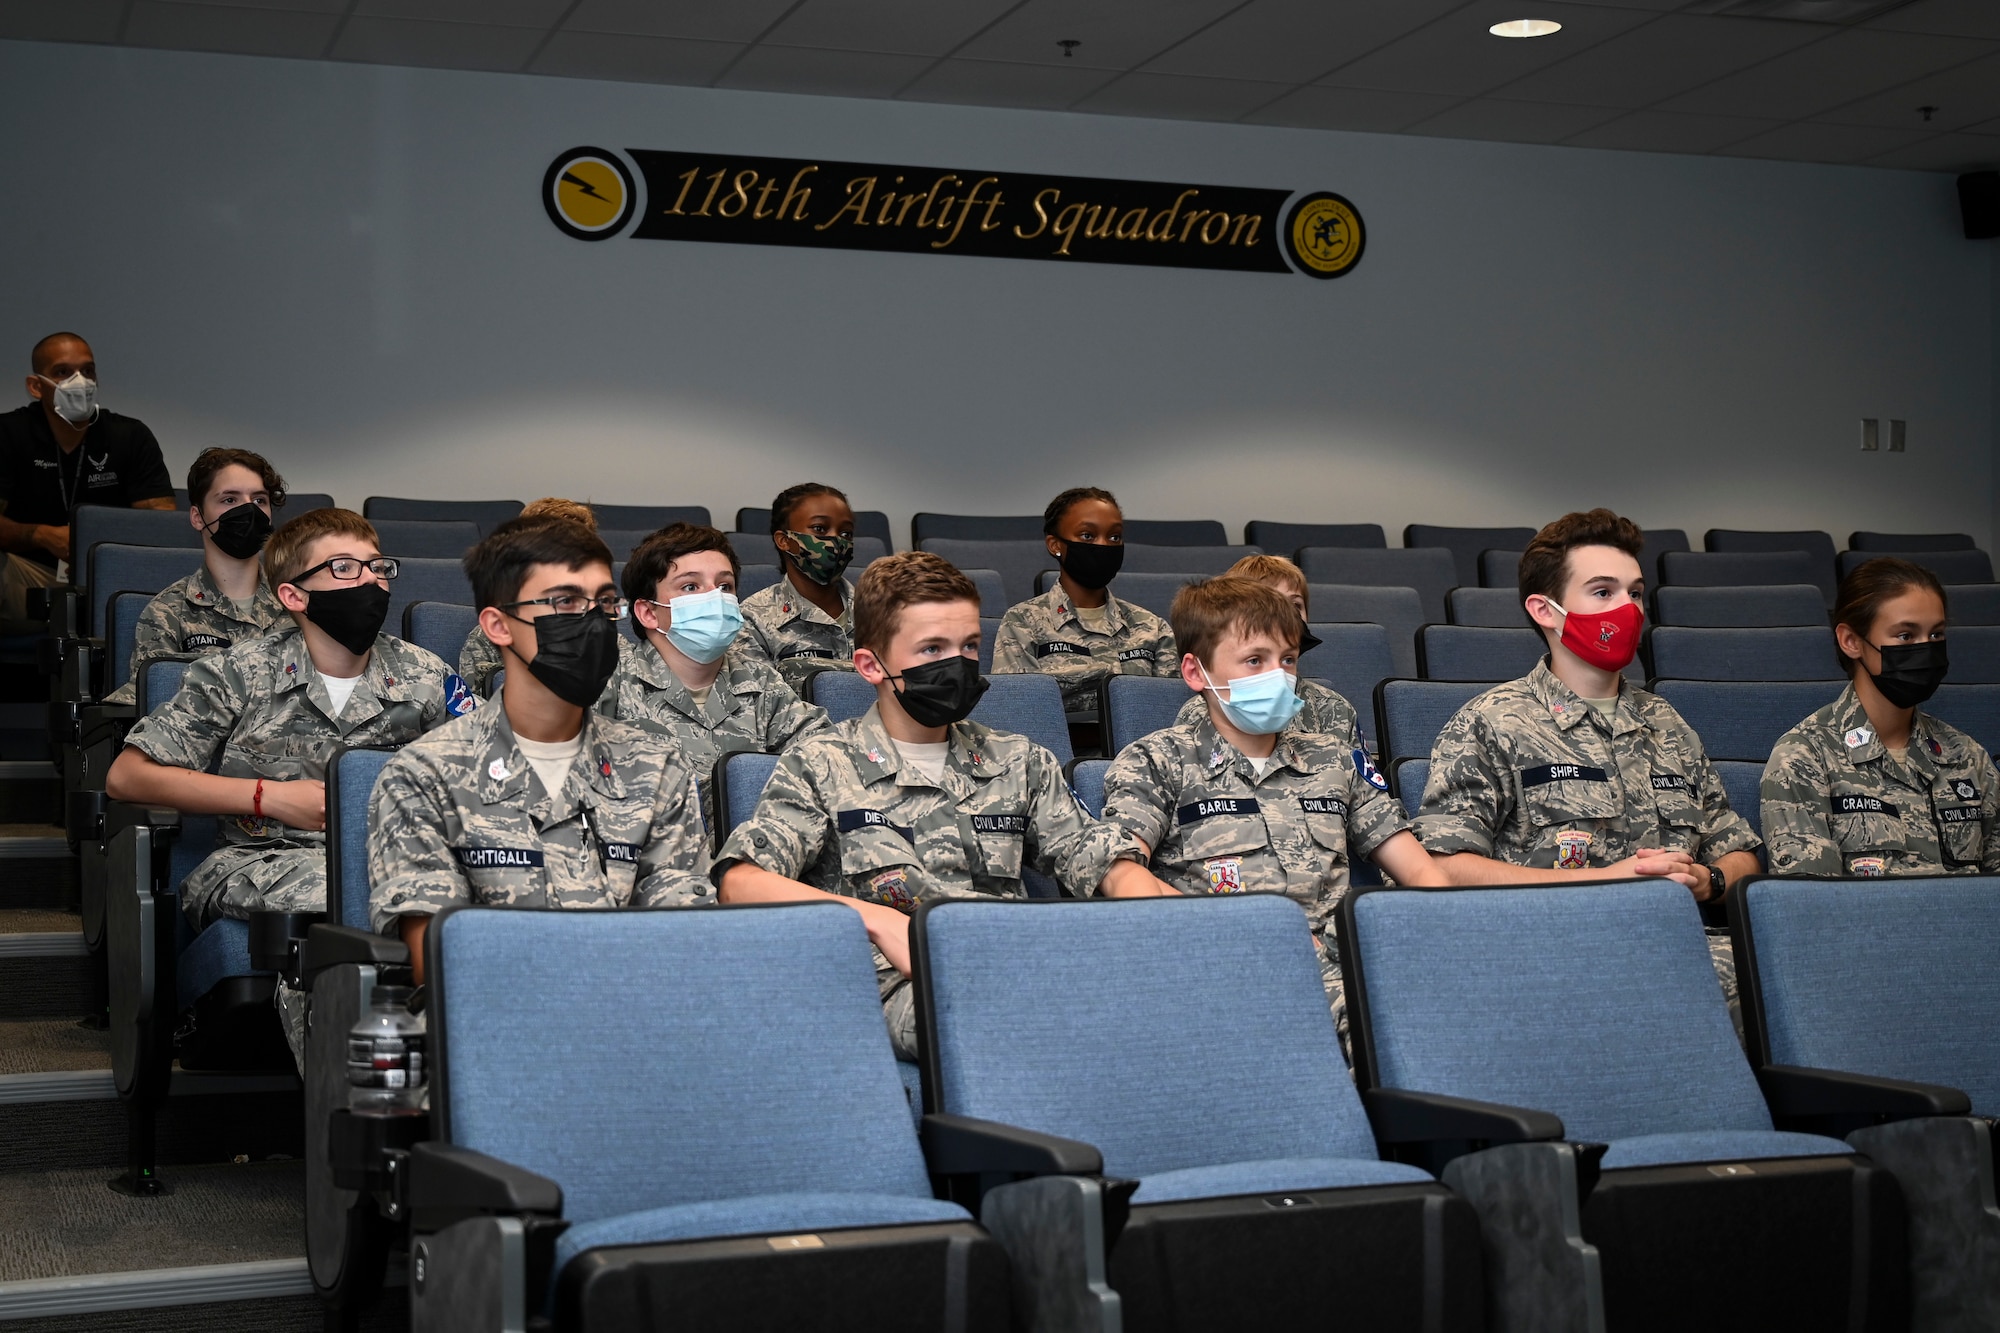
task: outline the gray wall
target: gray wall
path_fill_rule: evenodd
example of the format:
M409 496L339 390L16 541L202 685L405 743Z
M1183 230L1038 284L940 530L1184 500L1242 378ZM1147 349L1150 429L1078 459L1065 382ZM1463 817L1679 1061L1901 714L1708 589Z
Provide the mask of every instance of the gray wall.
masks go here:
M149 420L177 471L208 443L264 449L297 485L357 502L367 493L698 501L726 516L807 475L845 486L865 508L1032 512L1070 483L1110 485L1135 515L1348 520L1538 523L1568 508L1605 502L1653 525L1945 528L1989 534L1996 506L1993 248L1962 240L1950 176L82 47L0 42L0 169L22 189L0 218L0 250L13 259L0 346L71 325L96 340L106 403ZM563 237L545 218L536 190L554 153L584 143L1339 190L1358 202L1371 228L1366 259L1343 280ZM1911 453L1859 453L1859 416L1908 418Z

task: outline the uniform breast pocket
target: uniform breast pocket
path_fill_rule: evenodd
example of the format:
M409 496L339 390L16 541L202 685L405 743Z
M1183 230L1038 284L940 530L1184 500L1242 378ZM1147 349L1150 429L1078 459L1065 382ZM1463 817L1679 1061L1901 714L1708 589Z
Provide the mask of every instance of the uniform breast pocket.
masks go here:
M1349 861L1348 826L1348 808L1345 801L1332 798L1304 798L1301 803L1305 810L1306 827L1312 840L1325 854L1331 865L1344 865Z
M1892 866L1896 856L1905 850L1907 839L1900 806L1871 792L1840 789L1837 785L1830 797L1830 830L1844 857L1881 856Z
M1534 859L1537 864L1546 862L1557 868L1579 869L1590 865L1593 846L1601 846L1609 823L1622 814L1615 787L1604 769L1581 764L1557 763L1522 770L1522 808L1535 837Z
M1190 802L1178 810L1180 860L1194 876L1205 874L1207 892L1232 893L1247 891L1251 886L1246 862L1254 869L1255 858L1270 850L1270 836L1255 798L1226 797ZM1203 888L1199 878L1193 887Z
M1656 812L1664 843L1668 849L1696 853L1700 849L1704 819L1693 781L1688 775L1676 772L1655 772L1651 776Z
M1982 807L1976 806L1940 805L1937 809L1940 843L1946 864L1951 866L1978 865L1983 858L1985 833Z
M1027 824L1025 814L989 813L969 816L986 875L995 879L1017 880L1021 877Z
M452 847L452 854L464 872L475 902L485 905L536 907L546 906L545 851L539 847L484 845Z
M841 833L841 876L852 896L906 910L913 908L925 884L913 842L901 830L878 825Z

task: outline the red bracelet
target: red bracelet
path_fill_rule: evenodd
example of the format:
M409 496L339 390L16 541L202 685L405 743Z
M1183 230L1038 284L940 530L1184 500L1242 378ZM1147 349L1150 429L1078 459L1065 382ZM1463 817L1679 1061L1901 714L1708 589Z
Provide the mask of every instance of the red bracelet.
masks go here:
M253 815L262 819L261 799L264 780L259 778L256 783L253 793Z

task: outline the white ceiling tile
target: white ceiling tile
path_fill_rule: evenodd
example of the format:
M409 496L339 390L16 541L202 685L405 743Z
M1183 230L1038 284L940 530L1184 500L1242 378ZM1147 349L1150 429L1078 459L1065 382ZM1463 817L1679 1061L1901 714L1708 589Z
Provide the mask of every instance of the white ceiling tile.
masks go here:
M583 0L564 25L565 30L617 33L745 43L753 41L792 6L793 0L675 0L671 5L655 0Z
M1346 0L1336 5L1320 0L1254 0L1162 54L1145 67L1150 72L1299 83L1306 83L1462 5L1465 0Z
M2000 40L2000 5L1991 0L1918 0L1914 3L1871 20L1868 26L1873 28Z
M353 13L363 16L545 28L556 23L570 7L570 0L358 0Z
M769 31L764 40L781 45L941 56L948 53L1011 8L1017 0L807 0Z
M336 59L386 64L399 64L485 70L519 70L546 34L538 29L356 16L347 19L331 55Z
M1970 171L2000 169L2000 139L1981 135L1946 134L1898 148L1866 160L1866 165L1892 168L1960 173Z
M559 76L702 86L714 80L744 48L743 44L614 34L562 31L555 34L531 66L531 72Z
M1867 126L1843 126L1812 122L1797 122L1716 150L1723 155L1830 163L1855 163L1934 136L1919 132Z
M1409 127L1408 132L1429 136L1534 143L1554 143L1580 133L1619 115L1618 109L1585 107L1568 104L1512 102L1495 99L1469 100Z
M259 9L334 14L346 13L351 0L142 0L142 3L155 3L173 5L210 5L234 9Z
M1792 119L1806 117L1993 51L1991 44L1929 36L1848 28L1830 37L1661 103L1659 109L1697 113Z
M1993 55L1916 81L1875 96L1834 108L1815 118L1836 123L1878 125L1895 128L1928 129L1935 133L1953 131L2000 115L2000 55ZM1920 108L1935 108L1927 122Z
M953 59L940 62L901 95L912 100L961 104L1061 109L1103 86L1117 74L1077 63L1031 64Z
M1777 127L1778 121L1697 115L1639 110L1565 139L1566 145L1637 151L1704 154Z
M1561 32L1540 38L1514 39L1495 37L1487 29L1495 23L1524 16L1521 0L1480 0L1327 75L1319 81L1330 85L1471 96L1514 82L1539 69L1565 59L1656 17L1648 11L1536 2L1531 16L1556 20L1564 25Z
M737 64L718 80L718 86L792 93L862 97L891 97L927 69L931 62L927 57L896 54L834 51L795 47L757 46L748 50Z
M1666 15L1495 91L1514 99L1607 106L1643 107L1827 36L1829 31L1819 25L1683 15Z
M150 3L141 0L132 9L121 40L127 45L315 59L323 54L338 22L338 15L235 8L212 5Z
M1021 6L953 54L965 57L1035 63L1063 60L1065 55L1056 43L1065 39L1080 41L1071 58L1099 68L1130 69L1150 59L1238 6L1243 0L1027 0Z
M116 40L125 9L124 0L0 0L0 38L84 42L111 42Z
M1316 86L1307 85L1244 117L1248 123L1305 128L1385 133L1397 132L1454 104L1458 99L1442 95Z
M1232 120L1270 102L1287 91L1286 85L1238 80L1206 79L1175 75L1135 73L1125 75L1077 104L1077 110L1121 115L1206 120Z

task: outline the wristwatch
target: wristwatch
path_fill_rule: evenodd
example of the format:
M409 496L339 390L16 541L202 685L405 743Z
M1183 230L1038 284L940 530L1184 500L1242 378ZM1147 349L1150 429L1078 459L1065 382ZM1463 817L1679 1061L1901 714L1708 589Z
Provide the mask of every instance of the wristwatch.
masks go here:
M1709 875L1711 890L1711 901L1718 901L1722 899L1727 889L1727 880L1725 875L1718 867L1712 865L1704 867Z

